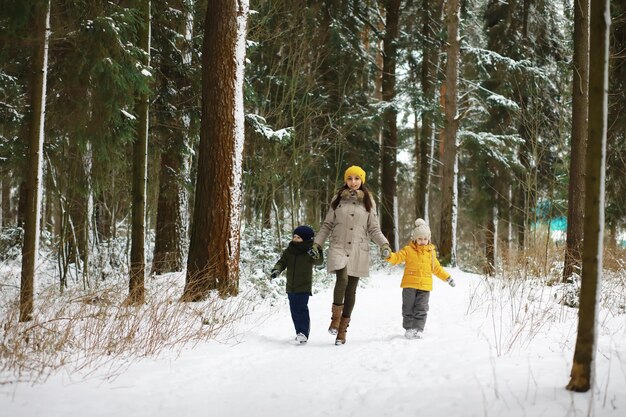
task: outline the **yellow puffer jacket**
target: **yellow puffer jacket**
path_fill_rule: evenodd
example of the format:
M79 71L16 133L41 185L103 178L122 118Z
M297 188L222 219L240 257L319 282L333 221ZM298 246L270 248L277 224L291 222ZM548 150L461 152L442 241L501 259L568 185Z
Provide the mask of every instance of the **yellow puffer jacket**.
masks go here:
M433 274L445 282L451 275L442 267L437 259L434 245L430 244L426 245L418 245L413 242L409 244L396 253L392 253L386 261L394 265L405 262L405 268L403 278L401 284L401 288L413 288L426 291L432 291L433 283Z

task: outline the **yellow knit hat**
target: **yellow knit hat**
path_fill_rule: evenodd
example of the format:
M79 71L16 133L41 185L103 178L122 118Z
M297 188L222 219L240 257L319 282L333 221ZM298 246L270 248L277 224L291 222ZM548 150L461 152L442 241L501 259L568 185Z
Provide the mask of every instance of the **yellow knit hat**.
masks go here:
M347 182L348 176L357 176L361 179L362 183L366 183L366 174L364 170L361 167L353 165L354 166L351 166L347 169L346 170L344 174L344 181Z

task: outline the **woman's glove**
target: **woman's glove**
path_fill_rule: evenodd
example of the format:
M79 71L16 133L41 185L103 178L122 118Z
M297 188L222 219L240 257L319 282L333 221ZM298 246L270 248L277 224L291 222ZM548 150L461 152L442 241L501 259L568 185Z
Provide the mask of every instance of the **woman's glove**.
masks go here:
M315 242L307 252L312 259L316 260L320 259L321 253L321 247L317 244Z
M273 270L272 271L270 275L270 279L274 279L279 275L281 271L275 269Z
M455 287L456 284L452 277L449 277L446 281L451 287Z
M391 248L388 244L384 244L381 249L381 256L383 260L385 260L390 257L390 256L392 252Z

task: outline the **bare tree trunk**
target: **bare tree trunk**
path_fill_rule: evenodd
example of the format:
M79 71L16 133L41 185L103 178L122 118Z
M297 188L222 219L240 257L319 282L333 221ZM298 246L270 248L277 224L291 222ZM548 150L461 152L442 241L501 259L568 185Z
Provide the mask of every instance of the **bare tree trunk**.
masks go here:
M59 192L66 195L67 209L70 217L72 227L67 230L68 235L64 237L68 247L68 253L70 257L70 263L73 263L79 259L84 262L87 256L86 252L88 236L88 192L87 179L89 174L85 166L85 157L84 153L77 144L75 139L71 138L65 146L65 155L64 162L66 169L61 170L65 177L62 188Z
M184 213L186 209L186 193L179 177L186 172L184 157L181 153L180 146L174 146L161 154L161 165L159 177L159 190L154 253L153 257L152 274L182 271L184 266L183 258L184 254L183 241L185 240ZM184 143L184 137L172 140L179 144Z
M582 253L584 210L584 163L588 124L589 30L589 0L574 0L574 51L573 62L574 66L573 77L572 118L571 143L569 173L567 229L563 276L563 280L567 281L574 272L579 272L582 260Z
M524 184L524 178L517 178L517 183L514 187L513 196L514 201L512 215L511 214L512 224L517 242L517 249L523 251L526 244L526 222L528 207L525 188L528 184ZM521 158L523 167L529 167L523 161L528 159Z
M84 185L85 201L85 217L82 240L82 249L81 249L83 265L82 273L83 281L83 288L87 288L89 285L89 281L90 243L90 233L92 229L93 209L93 179L91 176L93 160L93 152L90 141L88 142L83 157L83 166L85 173Z
M485 254L486 262L484 270L484 273L489 276L494 276L496 271L495 267L496 263L496 226L497 210L494 206L487 210L487 213L485 235Z
M42 176L43 186L42 201L41 226L41 230L44 230L48 232L53 232L53 211L52 206L55 199L52 183L52 167L48 166L42 159L43 168L42 169L43 178Z
M11 209L11 184L12 186L11 175L8 171L2 174L2 220L1 227L9 227L13 222L13 217Z
M397 219L397 150L398 144L396 120L398 111L394 108L396 75L397 46L400 0L387 0L385 4L386 14L386 29L384 37L383 54L383 65L382 88L383 101L387 103L383 115L382 144L382 170L381 183L382 187L381 210L380 216L381 220L381 230L390 243L394 250L398 250Z
M271 196L274 193L271 193L270 196L265 196L262 200L262 225L263 229L270 230L272 225L271 220L271 215L272 201Z
M456 265L456 231L458 187L457 181L458 171L457 142L458 119L457 108L458 95L457 90L460 48L459 25L460 4L459 0L451 0L446 3L446 15L448 34L448 42L446 72L444 140L443 149L442 203L440 249L442 263L452 266Z
M28 169L25 173L27 189L26 196L26 206L24 224L24 242L22 250L22 259L19 322L32 321L34 306L34 282L39 244L40 209L45 113L48 54L48 49L50 29L50 0L36 3L32 10L33 16L33 26L35 33L35 44L31 71L30 106L30 123L28 157Z
M522 36L524 40L528 40L528 33L529 19L531 0L523 0L522 23Z
M101 177L99 185L94 189L94 211L96 235L99 241L104 241L109 240L112 236L112 207L108 205L107 195L115 195L116 191L115 184L115 175L106 163L94 155L93 162L91 169L91 175L93 179L97 176Z
M590 11L590 44L594 47L590 49L589 66L589 123L585 167L585 214L582 277L577 338L570 381L567 386L568 390L586 392L594 385L594 375L597 324L598 296L601 283L604 222L604 196L608 101L607 95L608 85L609 36L610 16L610 0L592 0Z
M202 59L202 121L200 139L195 204L187 268L186 282L181 301L198 301L204 299L212 289L218 289L223 296L236 295L238 291L240 240L240 219L242 164L244 138L243 127L243 75L246 25L248 10L248 1L216 0L208 3L206 14Z
M626 166L626 56L626 18L626 0L611 2L611 9L612 16L610 42L609 81L609 108L607 138L607 168L606 193L607 197L606 226L611 233L607 243L617 250L620 228L626 215L624 211L623 197L626 193L626 182L624 182Z
M422 122L420 140L416 142L416 154L419 165L419 174L416 193L416 218L422 218L428 221L428 205L431 169L431 163L435 139L435 114L438 104L435 100L437 76L439 65L439 58L440 46L437 38L442 12L443 2L439 0L422 0L423 12L423 23L422 34L424 43L421 78L422 94L428 107L422 111Z
M314 8L319 10L319 27L314 40L319 46L319 52L316 58L319 62L317 73L326 98L325 103L320 111L320 116L315 119L313 128L317 134L327 137L328 143L333 143L337 151L331 152L326 163L327 169L321 169L319 175L330 176L334 174L332 167L337 167L343 165L343 151L340 144L340 132L334 128L329 129L329 125L334 125L342 103L341 86L341 78L337 62L340 54L332 38L333 17L338 14L339 0L318 0L311 3ZM335 184L329 182L326 187L334 190ZM322 210L322 216L327 210ZM323 221L323 216L318 221ZM377 89L375 94L379 93Z
M27 208L27 201L29 194L27 180L23 178L20 181L18 189L18 196L17 219L17 226L23 228L25 227L25 223ZM28 169L25 165L24 172Z
M169 117L165 122L173 128L165 128L160 134L164 143L161 148L155 241L151 274L158 274L182 271L184 267L184 256L188 218L186 214L188 197L184 183L189 174L188 151L189 113L180 111L180 113ZM169 89L173 82L179 91L188 90L190 80L182 72L191 66L192 51L191 42L193 27L193 5L191 0L170 1L169 5L181 11L183 18L177 21L161 22L161 27L166 31L172 31L180 35L179 41L170 46L160 45L163 50L163 57L160 63L159 77L162 88ZM173 105L180 109L184 108L183 101L190 100L185 94L180 97L176 96ZM183 51L182 66L170 57L177 55L178 51Z
M512 240L511 214L512 208L512 185L508 176L506 181L502 178L505 174L500 166L496 175L496 186L497 190L496 204L498 213L497 220L497 256L501 258L505 264L508 262L511 242Z
M138 100L138 135L133 145L132 214L130 266L129 293L125 305L139 305L145 303L145 237L147 186L148 123L149 102L147 94L142 94ZM139 31L139 40L138 45L146 52L146 57L143 63L146 68L150 65L150 26L151 2L147 0L138 0L135 6L141 10L143 22Z

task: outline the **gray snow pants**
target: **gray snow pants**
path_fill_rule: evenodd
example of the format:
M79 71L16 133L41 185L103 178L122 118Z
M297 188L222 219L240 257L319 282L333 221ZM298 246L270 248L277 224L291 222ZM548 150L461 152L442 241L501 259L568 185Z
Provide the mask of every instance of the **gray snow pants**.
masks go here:
M416 329L420 331L424 330L425 325L429 308L429 301L430 291L426 291L409 288L403 288L402 295L402 304L403 326L404 329Z

